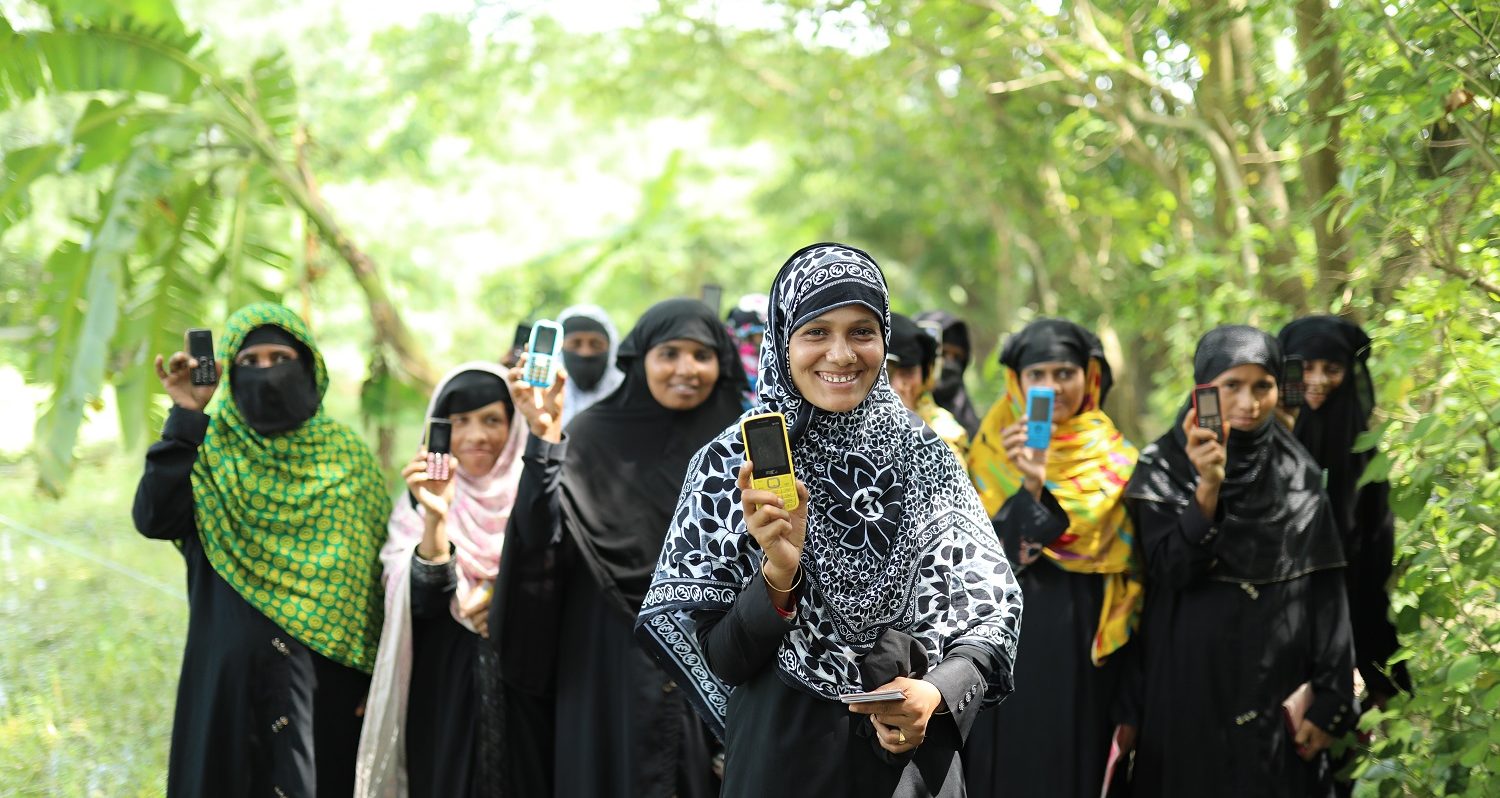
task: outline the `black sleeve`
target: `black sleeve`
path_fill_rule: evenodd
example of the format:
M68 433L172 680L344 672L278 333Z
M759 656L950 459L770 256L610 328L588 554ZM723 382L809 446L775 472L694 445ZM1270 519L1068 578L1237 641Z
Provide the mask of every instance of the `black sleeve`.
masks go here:
M1001 507L992 520L992 524L1010 562L1016 565L1018 571L1024 567L1020 554L1023 542L1040 546L1049 544L1063 533L1070 525L1069 517L1051 493L1044 488L1039 499L1033 497L1029 491L1023 489L1011 496Z
M1400 648L1395 627L1390 617L1390 602L1387 587L1394 561L1394 517L1389 505L1389 484L1384 482L1366 484L1358 493L1355 511L1355 533L1360 539L1345 574L1351 623L1354 634L1357 666L1372 695L1391 696L1398 690L1412 691L1411 679L1405 662L1398 662L1387 671L1386 662Z
M1353 642L1347 607L1342 569L1316 571L1311 576L1310 602L1313 622L1310 637L1314 646L1314 672L1311 679L1314 697L1305 717L1321 729L1335 736L1340 736L1352 729L1356 718L1352 709L1353 687Z
M455 545L450 542L449 559L442 563L433 563L423 559L413 550L411 568L409 577L412 618L433 618L447 614L452 595L456 589L457 581L454 553Z
M153 539L181 539L197 533L190 476L211 418L203 413L174 406L169 411L160 440L150 446L146 454L145 470L138 484L132 511L134 524L140 534Z
M745 683L773 662L784 635L795 626L795 619L784 619L776 610L758 573L754 580L742 591L731 608L715 617L705 613L698 620L697 633L710 668L726 684L737 685Z
M555 444L530 435L523 453L523 468L507 533L516 535L516 550L520 553L536 550L558 542L561 536L560 482L567 449L567 437Z
M1128 503L1132 520L1143 544L1143 553L1147 567L1148 584L1154 589L1180 590L1207 572L1215 559L1214 545L1218 536L1218 517L1211 521L1204 516L1196 500L1192 500L1182 509L1154 502L1132 501ZM1222 515L1223 505L1221 501L1217 515Z
M965 740L981 708L988 682L987 676L999 663L992 653L978 647L965 645L954 648L924 679L937 687L944 700L948 716L955 725L960 742ZM939 722L936 715L932 721Z

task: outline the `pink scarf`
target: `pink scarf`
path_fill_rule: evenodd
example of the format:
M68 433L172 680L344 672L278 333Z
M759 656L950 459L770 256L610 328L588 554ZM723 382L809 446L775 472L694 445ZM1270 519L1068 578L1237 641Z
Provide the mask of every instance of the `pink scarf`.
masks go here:
M367 704L357 760L355 795L403 798L407 795L404 734L412 659L412 623L409 580L413 553L423 537L425 508L413 509L409 496L400 495L389 523L389 537L380 554L385 568L385 619ZM454 469L456 484L446 523L457 575L457 587L449 608L455 620L474 632L474 628L459 611L473 591L492 585L497 574L502 545L522 469L521 457L527 435L523 417L514 413L507 441L489 474L470 476L461 467ZM482 371L495 374L505 381L505 373L492 363L474 362L457 367L442 378L428 407L429 418L449 381L465 371Z

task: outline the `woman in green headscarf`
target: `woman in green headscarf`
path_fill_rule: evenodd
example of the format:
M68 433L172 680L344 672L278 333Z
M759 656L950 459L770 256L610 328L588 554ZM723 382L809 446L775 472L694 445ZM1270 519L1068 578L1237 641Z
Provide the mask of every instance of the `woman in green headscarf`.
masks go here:
M228 393L206 413L219 385L193 386L188 375L197 362L183 351L156 361L156 372L173 403L160 441L150 447L133 509L134 525L146 537L172 540L186 560L190 618L177 698L167 784L167 795L351 795L362 711L381 627L380 550L391 505L374 457L353 430L322 413L321 404L328 382L326 367L304 322L285 306L263 303L244 307L230 317L220 344L216 374L227 372Z

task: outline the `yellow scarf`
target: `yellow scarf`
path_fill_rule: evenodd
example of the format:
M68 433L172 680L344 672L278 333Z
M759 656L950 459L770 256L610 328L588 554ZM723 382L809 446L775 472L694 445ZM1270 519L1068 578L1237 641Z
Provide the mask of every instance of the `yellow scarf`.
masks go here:
M1055 565L1067 571L1105 575L1106 588L1098 628L1090 652L1096 666L1126 643L1137 627L1144 593L1135 549L1135 536L1121 498L1138 458L1138 450L1124 438L1100 407L1101 372L1097 361L1091 361L1086 375L1088 394L1079 413L1056 427L1048 453L1046 487L1069 517L1070 527L1042 551ZM1004 452L1002 431L1022 417L1023 396L1016 372L1006 368L1007 395L990 409L972 445L969 460L970 475L991 518L1008 498L1021 489L1023 478Z

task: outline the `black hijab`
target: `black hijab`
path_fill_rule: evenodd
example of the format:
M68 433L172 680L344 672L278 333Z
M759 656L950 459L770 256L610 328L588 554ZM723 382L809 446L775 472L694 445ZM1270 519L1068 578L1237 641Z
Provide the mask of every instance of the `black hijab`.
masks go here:
M1357 453L1352 451L1358 436L1365 431L1374 408L1374 391L1367 364L1370 346L1370 338L1357 324L1334 316L1323 315L1296 319L1281 330L1278 339L1287 355L1298 355L1308 360L1321 359L1343 364L1346 376L1340 386L1328 394L1320 408L1303 407L1298 414L1293 433L1327 472L1326 487L1336 520L1346 541L1352 541L1358 480L1375 453L1373 449Z
M1209 577L1221 581L1268 583L1290 580L1314 571L1346 564L1339 535L1321 485L1321 469L1290 432L1269 413L1263 426L1251 431L1231 430L1227 443L1226 477L1219 494L1220 534L1215 545L1216 560ZM1182 408L1172 429L1144 450L1126 490L1127 501L1144 501L1185 508L1193 500L1199 476L1185 452L1186 436L1181 427L1191 402ZM1236 325L1216 328L1201 338L1194 360L1194 379L1197 384L1207 384L1229 369L1246 364L1260 365L1273 375L1281 373L1282 356L1277 340L1253 327Z
M507 416L513 418L514 406L508 388L500 377L490 372L470 370L460 373L446 382L441 393L433 403L433 418L448 418L455 414L471 412L498 401L505 403Z
M1019 332L1009 337L1000 353L999 362L1019 376L1027 366L1045 362L1067 362L1087 371L1091 360L1098 361L1100 369L1099 401L1102 405L1112 385L1112 372L1100 341L1094 334L1076 323L1062 319L1039 319L1029 324Z
M891 312L889 342L887 346L887 359L894 362L896 367L921 367L921 375L924 382L929 378L936 362L938 343L918 326L913 320L903 314Z
M290 347L298 352L298 359L281 362L267 367L231 364L231 394L247 424L259 434L269 436L287 432L299 427L316 413L321 403L321 394L316 384L314 356L309 348L289 332L276 325L266 324L249 331L239 351L261 344L275 344Z
M697 299L674 299L661 302L648 309L619 347L617 362L626 379L615 391L573 419L568 427L569 449L561 479L561 502L567 530L606 595L629 617L635 618L648 586L692 455L741 415L741 396L747 388L736 345L713 311ZM706 402L688 411L674 411L661 406L650 393L645 366L645 354L656 345L675 339L689 339L710 347L718 354L719 378Z
M932 393L937 404L950 412L972 438L977 434L980 424L980 418L974 405L968 395L963 380L963 375L972 356L972 350L967 323L946 311L927 311L916 316L916 322L937 322L942 330L942 344L960 346L966 353L962 359L943 356L943 367Z

